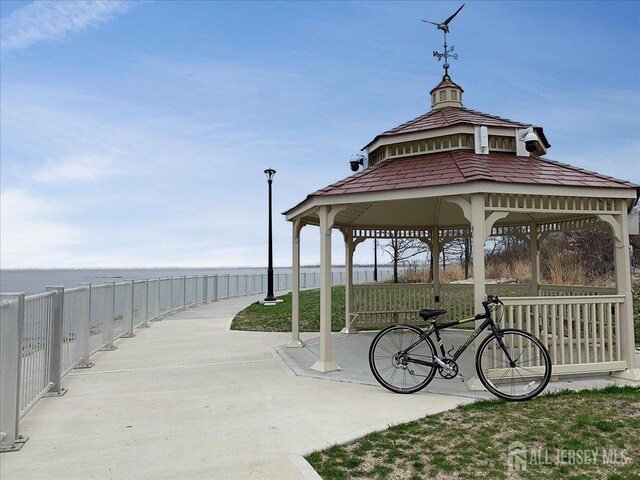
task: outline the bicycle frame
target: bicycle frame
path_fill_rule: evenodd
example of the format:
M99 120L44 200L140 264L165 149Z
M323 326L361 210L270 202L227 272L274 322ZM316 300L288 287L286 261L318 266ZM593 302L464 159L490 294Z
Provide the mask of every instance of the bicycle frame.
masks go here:
M439 332L444 329L471 321L484 320L482 323L458 349L451 358L454 362L458 359L475 339L489 326L498 339L498 343L511 363L512 360L501 339L500 330L496 325L489 311L483 314L477 314L471 317L440 324L432 323L431 327L423 332L418 340L404 350L404 353L408 353L416 346L423 341L434 332L441 352L442 358L446 358L447 356L442 339ZM431 367L441 367L440 363L427 361L411 358L411 362Z

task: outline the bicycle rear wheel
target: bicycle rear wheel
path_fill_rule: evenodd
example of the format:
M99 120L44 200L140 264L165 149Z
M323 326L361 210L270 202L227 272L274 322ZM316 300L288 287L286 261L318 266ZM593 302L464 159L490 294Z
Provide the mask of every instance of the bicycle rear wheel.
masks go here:
M411 361L413 359L432 362L436 352L435 347L431 339L427 337L408 352L404 350L420 339L422 332L419 328L409 325L398 324L387 328L378 333L372 342L369 352L369 362L372 373L378 382L384 387L396 393L408 394L416 392L424 388L434 377L437 368L418 364Z
M493 334L484 339L479 348L476 357L476 371L481 382L491 393L506 400L521 401L530 399L542 392L549 382L551 374L551 361L547 350L540 340L529 333L521 330L511 329L504 329L500 338Z

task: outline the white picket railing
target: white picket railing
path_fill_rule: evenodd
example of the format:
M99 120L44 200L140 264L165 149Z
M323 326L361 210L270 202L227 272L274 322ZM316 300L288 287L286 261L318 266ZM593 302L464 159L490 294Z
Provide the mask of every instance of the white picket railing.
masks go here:
M610 295L616 293L616 287L577 286L573 286L540 284L539 289L539 296L568 296L591 295Z
M544 296L527 296L531 291L531 286L526 284L496 284L487 286L487 294L498 294L505 305L501 322L501 327L522 329L541 339L548 348L553 366L553 375L619 371L626 369L626 362L621 358L620 331L620 312L626 296L611 294L613 289L604 287L543 286ZM354 286L352 318L352 326L362 329L388 326L394 323L424 323L417 313L423 308L443 308L449 312L443 318L454 320L474 315L473 294L473 285L461 284L440 285L440 302L434 302L434 288L432 284L369 284Z
M444 284L440 285L439 302L435 301L435 291L432 283L399 283L397 284L376 284L354 285L352 313L352 326L362 329L381 327L400 322L405 323L423 323L422 319L417 315L420 310L426 308L437 308L447 310L447 314L440 318L453 320L470 316L478 312L474 311L473 284ZM531 284L488 284L486 288L487 294L504 295L527 295L531 290Z
M418 323L422 320L417 314L422 308L433 308L434 303L433 284L405 283L407 284L376 284L354 285L353 290L352 316L353 320L352 325L357 328L364 329L379 327L394 323Z
M625 295L583 295L581 296L525 297L501 298L505 305L502 326L506 328L519 328L530 332L544 342L550 353L554 374L573 373L607 372L626 369L626 362L622 360L619 341L620 323L620 311L625 301Z

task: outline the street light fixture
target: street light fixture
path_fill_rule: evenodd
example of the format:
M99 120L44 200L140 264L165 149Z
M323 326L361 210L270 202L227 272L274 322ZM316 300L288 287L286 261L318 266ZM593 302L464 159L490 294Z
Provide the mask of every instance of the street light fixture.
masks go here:
M276 172L274 169L270 168L263 171L267 177L269 197L268 201L269 203L269 213L268 242L268 258L267 281L267 295L264 300L265 305L272 305L276 303L276 299L274 295L273 268L273 255L272 232L272 186L273 178Z

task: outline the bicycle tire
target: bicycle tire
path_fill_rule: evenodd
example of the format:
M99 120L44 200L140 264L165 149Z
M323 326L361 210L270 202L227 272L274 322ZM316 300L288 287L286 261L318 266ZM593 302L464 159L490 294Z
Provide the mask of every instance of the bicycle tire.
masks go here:
M497 336L493 333L484 339L479 346L476 356L476 371L479 379L489 392L500 398L511 401L524 401L535 397L545 389L550 379L552 369L550 356L546 348L539 339L528 332L516 329L503 329L501 339L515 365L510 363L502 350Z
M435 376L436 368L413 363L405 363L397 357L403 346L407 347L420 338L422 331L415 326L403 324L397 324L386 328L378 333L374 338L369 349L369 365L374 376L381 385L394 393L407 394L415 393L428 385ZM437 352L431 338L427 337L413 349L413 355L427 361L431 361ZM400 373L398 380L399 385L393 384L397 374Z

